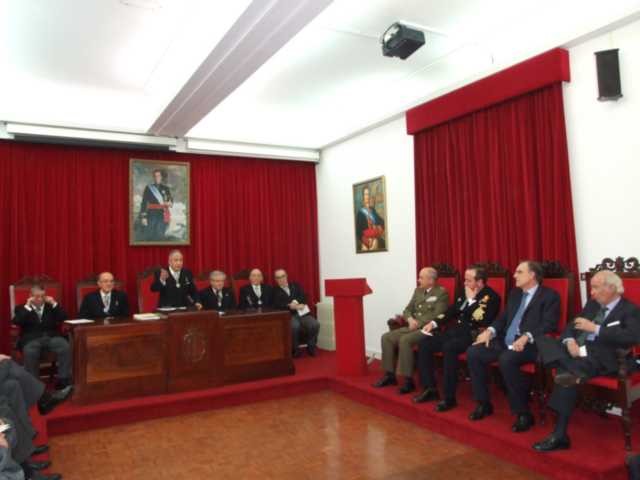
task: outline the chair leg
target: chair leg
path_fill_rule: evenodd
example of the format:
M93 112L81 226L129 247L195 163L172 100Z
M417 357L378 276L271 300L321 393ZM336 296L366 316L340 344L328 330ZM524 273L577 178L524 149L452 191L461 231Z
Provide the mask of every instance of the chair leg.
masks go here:
M630 452L632 447L631 442L631 422L630 409L626 406L622 408L622 417L621 417L624 435L625 443L625 450Z

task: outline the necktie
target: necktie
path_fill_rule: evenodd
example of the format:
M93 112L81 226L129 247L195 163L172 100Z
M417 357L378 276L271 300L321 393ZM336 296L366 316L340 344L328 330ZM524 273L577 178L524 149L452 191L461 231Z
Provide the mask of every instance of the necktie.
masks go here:
M216 294L218 301L218 305L221 306L222 304L222 300L223 298L221 289L216 292Z
M593 322L597 325L603 325L608 309L607 307L601 307L595 317L593 318ZM587 340L591 340L593 339L588 337L593 334L589 332L584 331L580 331L577 336L576 340L579 346L584 346Z
M522 320L526 305L526 300L528 296L528 292L523 292L521 302L519 307L512 321L507 330L505 338L505 343L507 347L511 345L515 340L517 334L519 330L520 324Z
M290 296L291 295L290 290L291 289L287 286L288 287L283 287L284 291L286 292L287 296Z
M108 313L110 304L110 295L105 295L103 296L104 312L107 313Z
M42 320L43 312L43 307L37 307L36 310L36 312L40 321Z
M254 288L254 291L257 297L260 298L261 296L261 290L260 285L256 285L252 288Z

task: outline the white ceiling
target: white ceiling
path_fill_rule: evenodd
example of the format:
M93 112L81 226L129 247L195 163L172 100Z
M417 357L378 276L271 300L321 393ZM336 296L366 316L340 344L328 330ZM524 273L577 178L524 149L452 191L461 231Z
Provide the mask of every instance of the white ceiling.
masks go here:
M529 1L495 0L336 0L263 64L188 132L188 136L222 141L318 148L350 135L475 78L587 34L626 17L636 16L640 10L640 0L619 0L604 3L600 0L545 0ZM251 0L0 0L0 120L138 132L147 132L235 22L251 4ZM391 23L398 20L419 26L426 32L427 44L406 61L382 57L378 37Z

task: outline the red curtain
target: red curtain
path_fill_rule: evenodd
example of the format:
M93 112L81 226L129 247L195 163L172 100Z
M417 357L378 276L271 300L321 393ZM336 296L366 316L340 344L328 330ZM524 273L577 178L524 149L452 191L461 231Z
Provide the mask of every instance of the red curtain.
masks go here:
M185 265L197 275L206 269L219 268L230 274L254 266L262 269L271 284L273 269L280 267L286 268L292 279L301 282L315 304L319 294L319 278L315 165L310 163L130 150L35 144L0 141L0 223L2 234L0 238L0 314L3 351L9 347L8 330L10 323L8 286L23 276L44 273L63 283L63 304L72 315L76 310L75 283L93 273L108 270L125 282L132 305L136 305L136 274L148 267L165 262L171 247L129 246L129 158L186 161L191 163L191 245L181 248L185 256Z
M576 244L561 84L557 83L544 88L419 132L414 138L418 267L438 262L450 263L462 270L466 265L478 261L497 261L512 270L521 259L558 260L577 274ZM576 297L579 306L579 293Z

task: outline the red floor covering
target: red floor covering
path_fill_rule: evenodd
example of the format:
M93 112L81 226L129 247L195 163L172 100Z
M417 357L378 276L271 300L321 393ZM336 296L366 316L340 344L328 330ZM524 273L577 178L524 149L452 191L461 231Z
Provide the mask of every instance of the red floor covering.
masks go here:
M399 396L393 387L375 389L370 386L380 373L377 364L370 366L368 376L347 378L335 376L335 356L333 352L320 351L316 358L304 357L295 361L296 375L188 393L154 396L88 406L81 406L68 402L44 419L35 413L34 422L39 431L38 444L46 442L48 435L54 436L90 429L101 428L167 416L172 416L270 399L281 398L329 389L340 393L353 400L417 424L423 427L553 478L566 480L589 479L617 480L627 478L624 463L625 454L619 417L601 418L591 413L577 411L572 419L569 432L572 442L571 450L542 454L533 451L530 445L548 434L553 417L549 413L547 425L538 424L529 432L514 435L510 429L513 419L509 413L505 397L501 392L495 391L493 397L496 414L479 422L470 422L467 417L474 406L471 396L470 384L466 382L460 386L458 398L459 407L443 414L435 412L433 403L414 405L410 396ZM640 435L634 435L634 446L640 445Z

